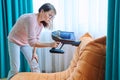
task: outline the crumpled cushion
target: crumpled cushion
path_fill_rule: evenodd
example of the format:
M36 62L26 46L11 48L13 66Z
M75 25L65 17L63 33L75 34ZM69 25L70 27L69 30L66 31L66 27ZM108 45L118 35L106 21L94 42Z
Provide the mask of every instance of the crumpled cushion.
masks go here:
M96 39L93 39L89 33L88 33L84 34L84 35L80 37L81 43L76 49L76 50L69 66L68 69L65 70L60 72L52 73L43 73L27 72L22 72L15 75L11 80L104 80L105 78L105 59L106 53L105 55L106 51L106 36Z

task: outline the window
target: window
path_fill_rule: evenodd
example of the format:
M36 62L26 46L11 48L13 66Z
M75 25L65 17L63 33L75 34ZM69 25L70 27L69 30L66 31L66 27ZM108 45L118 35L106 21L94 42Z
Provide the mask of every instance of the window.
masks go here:
M106 35L107 21L107 0L34 0L33 2L34 8L34 12L38 12L39 7L43 4L47 2L48 2L54 5L57 11L57 15L55 17L54 22L53 26L54 24L54 30L59 30L57 29L61 30L74 31L77 35L81 34L85 32L89 32L94 35L96 36L105 35Z

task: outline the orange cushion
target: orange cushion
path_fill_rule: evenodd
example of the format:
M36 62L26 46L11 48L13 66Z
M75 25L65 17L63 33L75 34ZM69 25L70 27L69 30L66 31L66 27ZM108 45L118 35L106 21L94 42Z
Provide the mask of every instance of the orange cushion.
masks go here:
M92 37L88 36L86 36L88 37L84 36L80 38L83 44L80 44L80 46L85 46L82 48L80 47L81 50L78 53L80 54L79 58L75 61L77 62L73 72L70 76L69 78L73 80L104 80L105 78L105 64L106 48L106 38L105 36L97 39L95 39L93 41ZM76 59L78 55L74 58Z

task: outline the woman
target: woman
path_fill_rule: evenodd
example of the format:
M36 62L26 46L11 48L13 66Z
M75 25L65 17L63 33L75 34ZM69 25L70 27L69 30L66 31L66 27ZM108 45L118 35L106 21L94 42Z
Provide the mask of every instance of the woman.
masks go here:
M8 80L17 73L19 72L20 64L20 51L22 52L28 62L30 66L31 71L34 72L40 72L39 66L37 62L37 55L35 51L37 46L38 48L47 47L57 47L59 43L59 42L44 43L40 43L39 40L39 36L41 31L43 27L50 28L49 25L50 23L53 19L56 14L56 11L53 5L49 3L46 3L42 5L39 9L39 13L36 14L32 13L25 14L19 17L19 18L16 22L8 36L8 45L9 49L10 65L10 70L8 76ZM31 54L34 53L33 55Z

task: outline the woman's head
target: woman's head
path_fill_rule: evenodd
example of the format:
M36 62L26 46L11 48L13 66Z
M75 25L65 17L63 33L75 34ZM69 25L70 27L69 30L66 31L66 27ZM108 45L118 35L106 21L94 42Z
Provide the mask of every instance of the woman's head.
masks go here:
M53 5L49 3L47 3L43 4L39 9L39 12L41 20L41 24L42 22L45 27L48 26L53 19L56 14L56 10Z

